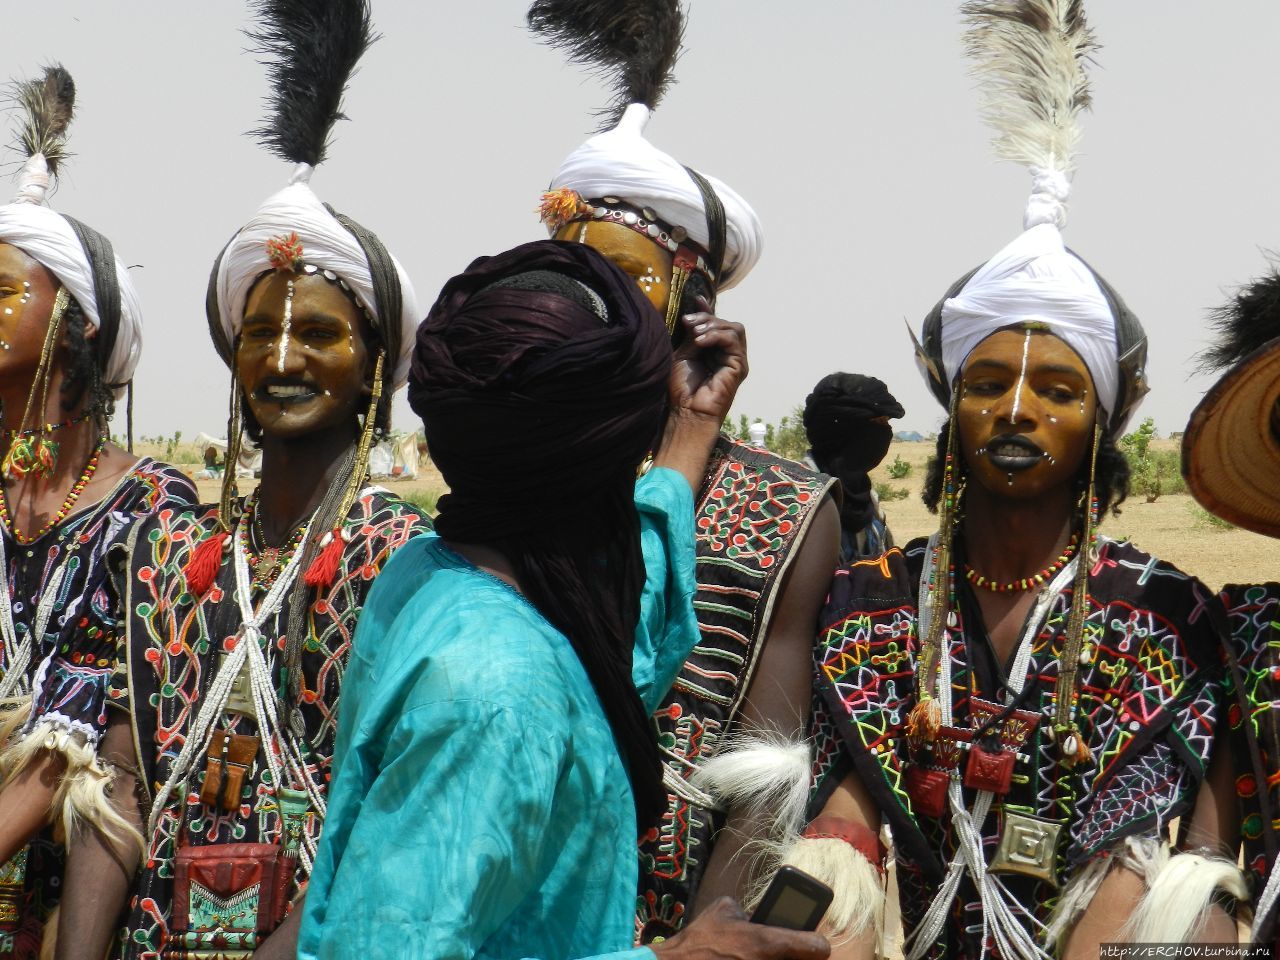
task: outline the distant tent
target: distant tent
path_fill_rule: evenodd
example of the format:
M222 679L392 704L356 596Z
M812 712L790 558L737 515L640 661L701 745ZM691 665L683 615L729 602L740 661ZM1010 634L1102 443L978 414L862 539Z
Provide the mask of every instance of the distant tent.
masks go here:
M262 451L246 441L241 447L237 472L237 478L251 478L261 473ZM194 443L200 451L202 460L204 456L205 451L211 447L217 451L220 462L225 459L227 448L227 442L224 438L220 438L201 432L196 437Z
M920 442L926 439L923 435L916 431L899 431L894 433L894 439L898 441L911 442Z
M406 479L415 478L419 471L419 459L416 433L394 434L375 446L370 452L370 475L374 478L387 478Z

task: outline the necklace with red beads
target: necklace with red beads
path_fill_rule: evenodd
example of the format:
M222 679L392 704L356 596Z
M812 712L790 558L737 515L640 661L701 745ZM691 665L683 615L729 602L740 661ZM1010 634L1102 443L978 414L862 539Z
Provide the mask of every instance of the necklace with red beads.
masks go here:
M7 495L0 485L0 522L10 531L17 543L25 545L35 542L64 520L70 513L78 499L96 472L108 439L105 432L99 439L81 474L74 484L60 507L40 529L33 534L24 534L18 530L10 514Z
M240 539L252 570L251 588L265 591L271 588L290 559L302 544L307 530L306 522L295 529L287 541L279 547L269 545L262 527L258 496L255 489L246 506L246 511L251 517L251 523L241 525Z
M1079 541L1079 534L1073 534L1068 544L1060 556L1049 566L1031 576L1005 583L990 579L977 572L970 564L965 564L965 577L974 587L998 593L1023 592L1039 588L1067 565L1075 554Z

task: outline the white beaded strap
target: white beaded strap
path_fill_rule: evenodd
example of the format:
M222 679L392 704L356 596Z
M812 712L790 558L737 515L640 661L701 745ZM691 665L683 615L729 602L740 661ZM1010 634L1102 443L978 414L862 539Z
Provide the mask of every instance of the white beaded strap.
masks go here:
M31 629L19 644L13 619L13 605L8 583L8 569L3 540L0 535L0 632L3 636L6 670L0 681L0 700L29 692L30 688L27 670L31 662L36 638L44 636L66 571L66 561L58 565L42 592Z

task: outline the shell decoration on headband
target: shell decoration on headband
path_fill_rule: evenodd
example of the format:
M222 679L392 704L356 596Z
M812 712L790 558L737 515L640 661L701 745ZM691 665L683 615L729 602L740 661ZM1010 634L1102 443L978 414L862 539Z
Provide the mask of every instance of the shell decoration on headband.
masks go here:
M268 261L273 269L282 273L294 273L301 267L304 257L303 245L296 232L292 232L287 235L279 235L268 239L265 244Z

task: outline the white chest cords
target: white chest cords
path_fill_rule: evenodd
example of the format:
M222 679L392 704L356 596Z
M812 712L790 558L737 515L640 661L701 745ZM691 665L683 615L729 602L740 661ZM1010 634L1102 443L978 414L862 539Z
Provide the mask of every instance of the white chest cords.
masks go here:
M4 676L0 680L0 700L30 693L30 684L27 674L33 656L35 639L44 635L51 617L59 590L66 573L66 560L59 564L42 591L31 628L19 643L13 616L13 604L8 581L8 562L4 547L4 538L0 535L0 640L2 640L6 665Z
M194 722L163 786L157 792L148 821L148 836L153 836L170 795L185 779L197 754L206 749L226 706L234 683L247 665L255 720L259 729L279 745L278 752L265 742L263 752L275 783L283 786L288 778L303 786L315 811L323 818L328 808L321 788L307 770L298 738L280 718L272 676L273 650L263 651L261 627L278 614L299 573L304 550L296 549L272 586L255 610L252 601L250 570L239 527L248 522L248 513L243 514L230 541L235 579L235 597L242 619L231 650L219 665ZM316 843L304 830L300 855L307 876L311 873ZM312 533L309 520L301 542L308 542Z

